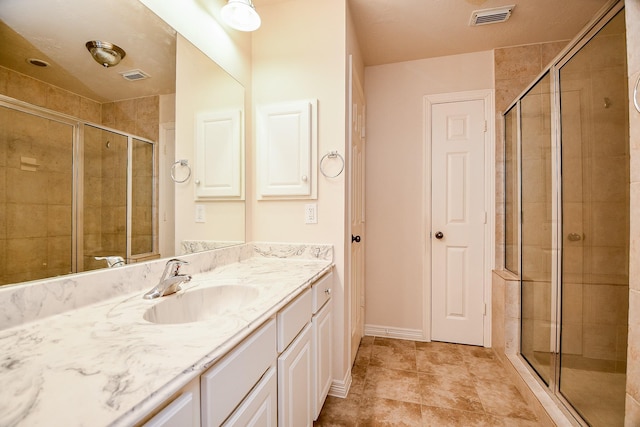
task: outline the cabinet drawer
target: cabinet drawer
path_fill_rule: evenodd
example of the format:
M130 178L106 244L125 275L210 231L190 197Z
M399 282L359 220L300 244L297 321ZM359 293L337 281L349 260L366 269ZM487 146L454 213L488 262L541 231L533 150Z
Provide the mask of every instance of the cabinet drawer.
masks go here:
M332 288L333 282L333 274L334 273L330 272L326 274L312 285L312 304L313 308L312 312L315 314L331 297Z
M287 347L310 320L312 311L312 299L311 290L308 289L285 308L277 314L278 344L277 350L279 354L287 348Z
M251 390L276 359L276 322L272 319L244 341L201 377L201 404L202 426L219 426L232 412Z

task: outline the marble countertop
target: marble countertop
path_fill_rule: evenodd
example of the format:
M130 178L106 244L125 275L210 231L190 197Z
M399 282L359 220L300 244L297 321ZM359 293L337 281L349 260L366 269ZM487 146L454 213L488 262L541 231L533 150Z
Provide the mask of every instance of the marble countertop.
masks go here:
M126 426L133 425L194 378L198 377L227 352L332 267L331 261L325 260L252 257L247 259L218 267L211 271L195 274L190 282L183 285L182 293L202 287L239 284L255 287L259 293L258 299L246 307L229 313L222 318L182 324L154 324L143 319L144 312L151 306L171 296L149 301L141 297L148 289L141 290L0 331L0 426Z

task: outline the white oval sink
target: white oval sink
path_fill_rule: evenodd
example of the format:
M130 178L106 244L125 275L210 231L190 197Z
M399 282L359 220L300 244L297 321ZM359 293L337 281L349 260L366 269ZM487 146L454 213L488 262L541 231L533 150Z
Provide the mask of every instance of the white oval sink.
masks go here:
M257 299L259 292L256 288L239 285L221 285L194 290L164 297L156 304L151 307L144 313L143 318L149 322L161 324L174 324L195 322L207 320L247 307Z

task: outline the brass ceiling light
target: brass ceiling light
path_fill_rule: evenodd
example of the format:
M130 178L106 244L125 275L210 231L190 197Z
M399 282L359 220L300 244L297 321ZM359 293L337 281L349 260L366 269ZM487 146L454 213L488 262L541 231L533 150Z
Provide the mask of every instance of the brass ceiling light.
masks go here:
M97 62L106 68L111 67L116 65L126 56L126 52L122 48L112 43L95 40L86 42L85 46L95 60Z

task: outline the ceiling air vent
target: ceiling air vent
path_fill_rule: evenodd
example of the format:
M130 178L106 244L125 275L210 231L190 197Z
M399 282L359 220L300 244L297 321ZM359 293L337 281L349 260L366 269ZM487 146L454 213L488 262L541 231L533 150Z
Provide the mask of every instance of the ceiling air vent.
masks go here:
M119 73L127 80L132 81L136 81L146 79L151 77L146 73L141 70L137 69Z
M513 9L514 9L515 5L509 5L511 6L506 6L473 11L471 17L469 26L476 26L497 23L505 22L510 16Z

